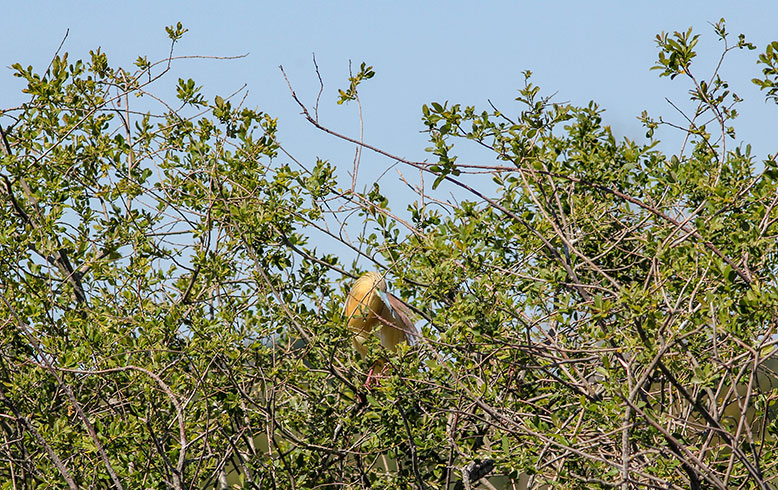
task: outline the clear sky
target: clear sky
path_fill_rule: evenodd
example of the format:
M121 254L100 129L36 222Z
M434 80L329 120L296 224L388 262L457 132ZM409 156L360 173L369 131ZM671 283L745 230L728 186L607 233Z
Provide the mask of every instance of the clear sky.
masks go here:
M69 28L64 48L73 59L87 57L89 50L101 46L113 64L128 66L141 54L153 60L165 57L170 46L163 27L180 21L190 30L176 48L177 55L249 55L235 61L181 61L166 82L170 89L178 77L193 78L204 87L207 98L231 93L246 83L249 91L246 103L279 118L281 142L297 156L309 163L314 156L325 157L343 169L350 168L353 149L313 130L300 117L277 66L284 65L300 97L312 104L318 87L310 56L315 52L325 85L320 114L323 122L354 136L358 133L356 106L336 106L337 89L345 87L349 60L373 65L378 75L360 90L365 122L365 140L400 155L416 159L428 158L420 117L422 103L445 100L486 108L489 99L508 114L518 110L512 101L522 83L522 70L531 70L545 94L557 93L555 100L584 104L593 99L606 109L605 118L618 136L641 137L645 132L635 118L644 110L681 122L681 118L665 100L665 96L685 107L687 86L680 76L674 82L649 69L656 58L655 35L661 31L683 30L691 26L704 37L697 52L703 54L695 69L706 78L721 50L710 24L724 16L732 33L744 32L762 51L767 42L778 39L778 2L772 1L639 2L617 1L517 1L471 2L449 1L188 2L168 1L105 2L17 1L3 7L0 53L0 106L7 108L24 101L20 81L12 77L9 67L14 61L44 69ZM761 72L754 62L758 51L735 51L723 71L733 89L747 100L740 110L738 141L748 140L761 158L777 150L778 105L767 103L750 81ZM389 162L365 155L361 184L368 184ZM662 133L670 144L677 135Z

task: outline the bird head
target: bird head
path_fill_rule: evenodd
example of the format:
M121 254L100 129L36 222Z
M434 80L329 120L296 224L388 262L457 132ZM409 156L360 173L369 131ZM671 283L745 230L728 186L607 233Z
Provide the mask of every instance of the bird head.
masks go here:
M360 277L359 281L369 281L373 283L373 287L377 292L387 293L387 286L386 282L384 278L380 273L373 271L369 271Z

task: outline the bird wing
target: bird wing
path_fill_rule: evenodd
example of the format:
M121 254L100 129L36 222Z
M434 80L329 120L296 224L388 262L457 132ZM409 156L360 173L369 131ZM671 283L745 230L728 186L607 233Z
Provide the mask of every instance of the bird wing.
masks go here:
M398 343L405 342L413 344L419 333L410 317L408 309L405 304L393 295L386 293L382 293L381 297L383 304L382 310L379 314L381 322L381 327L377 332L384 347L394 351Z

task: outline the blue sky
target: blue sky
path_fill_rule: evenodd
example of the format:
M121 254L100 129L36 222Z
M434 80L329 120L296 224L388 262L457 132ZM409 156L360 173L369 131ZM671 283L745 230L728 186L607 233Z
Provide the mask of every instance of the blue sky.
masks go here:
M307 164L317 156L331 160L344 172L351 167L353 148L315 131L300 116L277 66L283 64L301 99L312 104L319 86L310 60L315 52L325 85L320 114L323 122L350 135L359 134L356 106L336 106L337 89L345 87L349 60L373 65L378 75L361 89L367 142L412 159L428 158L420 117L422 103L448 101L486 108L489 99L509 115L519 109L512 101L523 81L522 70L531 70L545 94L557 93L555 100L584 104L593 99L606 109L605 119L617 135L639 139L645 132L635 118L644 110L681 122L681 118L665 100L665 96L688 109L685 81L661 78L649 69L656 57L655 35L661 31L684 30L690 26L703 35L696 69L703 79L710 73L721 49L709 24L726 17L730 33L742 32L762 50L767 42L778 39L778 7L774 1L636 2L617 1L589 2L563 1L425 2L234 2L217 6L212 2L14 2L4 8L0 49L0 107L11 107L24 101L21 82L11 76L10 64L17 61L44 69L69 28L64 48L73 59L87 57L89 50L100 46L114 65L130 66L139 54L156 60L167 56L169 44L163 27L180 21L190 30L176 48L176 54L227 56L248 53L247 58L231 61L181 61L159 90L171 90L178 76L196 79L210 100L248 84L246 103L279 118L281 143ZM759 158L776 151L778 106L766 102L749 80L760 73L754 61L758 51L734 51L723 70L733 89L747 101L741 106L737 141L751 142ZM392 162L365 154L359 183L366 186ZM679 134L666 130L658 134L667 141L664 151L677 151ZM460 161L479 156L466 150Z
M310 56L315 52L324 77L323 115L342 129L354 129L355 109L335 105L336 89L345 85L349 60L374 65L378 76L362 90L367 138L404 155L422 156L423 140L418 137L421 104L436 99L485 106L488 98L507 110L522 81L521 71L529 69L546 93L558 92L557 100L583 104L593 99L606 109L606 118L618 134L643 134L635 118L644 108L655 114L673 114L663 97L683 102L687 87L680 81L672 82L648 70L656 57L654 37L658 32L684 29L690 26L705 36L700 51L707 54L699 65L708 67L719 51L709 24L724 16L732 33L744 32L760 47L778 38L778 6L773 2L627 2L523 1L481 2L234 2L227 6L210 2L14 2L5 8L0 52L2 107L22 101L19 81L12 78L8 66L16 61L44 68L69 28L64 48L74 57L87 57L89 49L101 46L116 64L127 65L142 53L152 59L165 56L168 46L164 26L180 21L190 30L177 48L177 54L230 55L249 53L246 59L228 62L181 62L176 75L192 77L205 86L208 96L230 92L246 83L250 92L247 102L279 117L282 129L298 129L299 118L277 67L283 64L301 95L312 101L317 87ZM774 150L767 140L775 132L776 107L765 103L748 81L760 72L752 61L756 52L735 52L725 73L731 77L732 86L750 103L742 108L742 137L755 142L763 153Z

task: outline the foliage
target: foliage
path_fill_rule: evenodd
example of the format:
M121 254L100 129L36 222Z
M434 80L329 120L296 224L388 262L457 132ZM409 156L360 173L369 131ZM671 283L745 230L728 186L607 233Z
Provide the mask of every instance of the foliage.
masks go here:
M668 122L643 115L648 141L616 140L596 103L580 108L544 97L527 71L516 114L434 102L422 108L435 163L416 162L366 147L434 177L431 192L419 184L415 200L402 213L390 208L393 198L377 183L366 192L338 188L339 169L321 158L309 165L288 163L276 138L277 120L228 96L209 101L196 81L178 79L175 102L164 103L149 90L169 72L173 56L155 63L139 57L134 71L113 67L98 49L84 62L57 55L43 74L16 63L16 74L27 82L28 103L3 112L0 350L1 488L33 487L198 488L229 485L272 488L464 488L491 469L491 484L542 487L769 488L776 480L776 319L778 315L778 167L774 157L758 160L748 145L731 146L739 98L717 74L701 80L694 65L698 37L690 32L658 35L660 75L687 81L695 112L688 116L685 145L672 155L662 152L654 131ZM332 252L355 255L388 275L397 293L418 315L424 338L393 353L383 352L376 341L363 361L353 352L341 312L345 289L359 272ZM457 140L490 150L496 159L490 164L460 163L452 151ZM766 78L753 81L775 100L776 43L759 56ZM379 355L392 365L376 389L364 389L365 372ZM336 102L357 101L359 84L375 76L364 62ZM723 20L714 27L725 49L755 49L742 36L730 47ZM360 143L325 127L293 94L308 121L337 138ZM180 25L167 29L173 44L187 31ZM448 202L441 186L458 189L458 202ZM364 229L353 242L342 230ZM487 172L491 184L472 177Z

